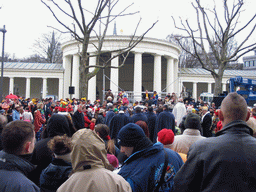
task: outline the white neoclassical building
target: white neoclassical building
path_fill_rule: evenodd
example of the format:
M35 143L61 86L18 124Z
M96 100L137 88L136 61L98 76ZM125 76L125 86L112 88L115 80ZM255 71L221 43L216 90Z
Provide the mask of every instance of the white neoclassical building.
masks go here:
M97 98L103 98L103 91L110 89L116 95L120 90L124 90L130 93L135 100L140 100L143 91L147 90L152 91L156 91L159 93L174 92L179 95L184 88L191 93L192 97L196 99L203 92L207 92L212 93L214 89L214 80L209 72L203 69L179 69L178 64L178 58L181 50L178 46L169 42L162 40L150 38L144 38L130 53L123 67L119 68L107 68L98 72L97 75L90 80L88 85L89 91L88 99L93 101ZM3 96L13 93L26 98L44 98L48 95L57 95L59 99L72 97L79 98L79 90L81 86L79 84L79 68L80 62L79 51L82 45L74 41L68 41L62 45L63 53L63 64L35 63L22 63L18 62L12 63L8 62L4 63L4 75ZM107 52L123 48L129 43L130 37L126 36L107 36L102 49L105 53L101 55L105 60L111 57ZM225 70L222 83L222 91L228 91L228 79L236 76L240 76L252 79L256 79L256 75L255 70ZM97 42L97 38L91 38L91 43L88 50L88 54L94 54L96 48L91 44ZM122 59L117 57L111 61L111 66L120 66ZM90 57L89 61L89 65L96 65L95 57ZM72 95L69 95L69 87L74 87L76 92ZM91 67L89 70L93 70Z
M163 92L163 88L167 92L175 92L178 88L178 81L174 81L178 78L178 58L181 50L177 45L163 40L148 38L144 38L136 47L132 49L130 54L127 59L124 66L120 68L109 68L99 71L96 76L91 79L88 84L88 99L94 101L97 97L102 98L102 90L111 89L116 96L121 89L129 92L133 92L134 98L136 100L141 100L142 92L146 90L152 91ZM79 72L80 57L79 56L79 50L81 50L81 44L75 41L70 41L63 44L62 48L64 57L63 66L65 70L64 75L64 97L69 97L69 86L73 86L75 89L74 97L79 98ZM129 44L131 37L125 36L109 36L105 38L102 50L104 52L111 52L112 56L117 53L112 51L124 48ZM91 38L88 53L94 55L96 50L93 44L97 44L97 38ZM119 66L121 58L117 57L111 61L111 66ZM90 57L89 61L89 65L96 65L96 57ZM107 54L102 54L103 57L111 57ZM88 69L93 71L93 68Z

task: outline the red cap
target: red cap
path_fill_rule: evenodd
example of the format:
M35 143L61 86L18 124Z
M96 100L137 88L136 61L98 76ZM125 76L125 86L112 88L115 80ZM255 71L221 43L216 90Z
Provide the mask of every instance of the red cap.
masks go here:
M174 140L174 134L172 130L171 129L167 129L166 128L162 129L162 130L158 132L158 141L162 143L164 145L172 144Z

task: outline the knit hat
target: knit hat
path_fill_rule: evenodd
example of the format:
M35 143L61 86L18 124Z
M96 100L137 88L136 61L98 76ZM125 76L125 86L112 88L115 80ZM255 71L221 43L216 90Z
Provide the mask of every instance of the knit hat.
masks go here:
M129 123L127 124L121 128L119 132L117 137L119 146L133 147L136 146L139 141L145 138L146 138L146 136L143 130L139 125L133 123Z
M158 141L162 143L164 145L172 144L174 140L174 134L172 130L171 129L167 129L166 128L162 129L162 130L158 132Z

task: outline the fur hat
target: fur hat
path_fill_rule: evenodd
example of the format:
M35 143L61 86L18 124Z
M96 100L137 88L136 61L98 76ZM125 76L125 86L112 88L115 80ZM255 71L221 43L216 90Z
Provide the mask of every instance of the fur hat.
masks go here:
M119 132L117 137L119 146L133 147L136 146L139 141L145 138L146 138L146 136L143 130L139 125L133 123L129 123L127 124L121 128Z
M172 130L171 129L167 129L166 128L162 129L162 130L158 132L158 141L162 143L164 145L172 144L174 140L174 134Z

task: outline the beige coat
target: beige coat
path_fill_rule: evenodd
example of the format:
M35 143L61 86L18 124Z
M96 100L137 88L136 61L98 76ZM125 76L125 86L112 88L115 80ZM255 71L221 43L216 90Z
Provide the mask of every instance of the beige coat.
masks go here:
M112 172L113 168L109 163L107 159L107 154L104 141L93 131L89 129L80 129L74 134L72 138L72 142L73 148L71 154L71 160L73 171L72 169L72 174L69 179L58 188L57 192L72 192L70 191L79 192L111 192L132 192L131 188L128 182L119 175Z
M174 137L174 142L167 147L170 148L175 151L179 153L182 153L187 154L191 145L195 142L201 139L205 139L205 137L201 136L200 132L199 130L186 128L182 135L178 135Z

